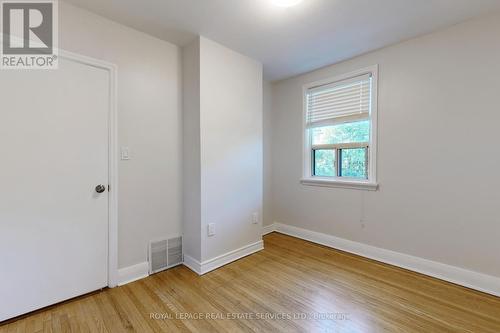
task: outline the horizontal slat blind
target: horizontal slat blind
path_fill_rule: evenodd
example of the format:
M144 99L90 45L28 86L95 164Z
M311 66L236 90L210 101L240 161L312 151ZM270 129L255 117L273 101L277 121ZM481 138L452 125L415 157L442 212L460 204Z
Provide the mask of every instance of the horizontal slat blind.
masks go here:
M371 74L367 74L360 76L329 84L308 89L307 94L307 126L310 128L351 121L368 119L370 110L371 96Z

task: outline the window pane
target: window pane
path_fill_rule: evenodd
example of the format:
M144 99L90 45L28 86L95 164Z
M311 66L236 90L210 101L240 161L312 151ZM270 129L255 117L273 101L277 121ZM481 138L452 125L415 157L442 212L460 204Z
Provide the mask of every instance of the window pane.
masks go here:
M342 143L365 142L369 142L370 132L370 124L369 120L347 123L315 128L312 129L312 145L323 144L335 144Z
M335 150L332 149L328 150L314 150L314 175L316 176L331 177L336 176L336 172L335 167L336 163L335 158Z
M342 157L341 164L341 177L363 178L367 179L366 164L366 156L367 150L364 148L356 148L354 149L342 149L341 153Z

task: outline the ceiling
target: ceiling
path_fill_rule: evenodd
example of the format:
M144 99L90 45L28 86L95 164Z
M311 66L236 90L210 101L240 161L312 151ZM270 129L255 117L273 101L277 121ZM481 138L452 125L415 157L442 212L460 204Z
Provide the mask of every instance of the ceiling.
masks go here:
M271 0L65 0L71 3L128 26L181 46L186 45L199 34L260 61L264 64L265 79L273 81L283 79L356 56L391 44L449 26L485 13L500 10L500 0L305 0L297 6L286 8L274 6Z

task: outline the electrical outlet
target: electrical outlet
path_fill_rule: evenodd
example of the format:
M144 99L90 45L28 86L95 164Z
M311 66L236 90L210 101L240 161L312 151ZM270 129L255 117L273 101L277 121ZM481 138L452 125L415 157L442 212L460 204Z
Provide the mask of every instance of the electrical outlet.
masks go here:
M254 224L258 224L259 222L259 216L258 212L254 212L252 215L252 223Z
M215 234L215 223L209 223L208 226L208 236L214 236Z

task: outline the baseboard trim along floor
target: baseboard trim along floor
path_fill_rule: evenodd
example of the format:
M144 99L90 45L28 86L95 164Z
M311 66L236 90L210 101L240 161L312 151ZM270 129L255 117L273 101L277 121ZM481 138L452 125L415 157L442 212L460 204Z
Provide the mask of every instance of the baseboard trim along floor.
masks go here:
M263 226L262 230L262 234L263 236L265 235L276 231L275 228L275 223L272 224L267 226Z
M118 285L121 286L149 276L149 262L143 262L138 264L126 267L118 270Z
M396 266L456 284L496 296L500 296L500 278L433 261L368 245L344 239L330 235L275 222L271 225L263 227L263 235L273 232L277 232L336 249L362 256L371 259Z
M239 259L264 249L263 240L242 247L201 263L188 255L184 255L183 265L200 275L202 275ZM144 262L138 264L119 269L118 274L118 285L121 286L149 276L149 262Z
M200 262L191 257L187 255L184 256L184 265L191 269L193 271L200 275L202 275L232 262L241 258L249 255L264 249L264 245L262 240L245 246L235 250L231 251L219 256L200 263Z

